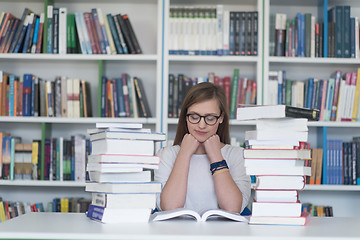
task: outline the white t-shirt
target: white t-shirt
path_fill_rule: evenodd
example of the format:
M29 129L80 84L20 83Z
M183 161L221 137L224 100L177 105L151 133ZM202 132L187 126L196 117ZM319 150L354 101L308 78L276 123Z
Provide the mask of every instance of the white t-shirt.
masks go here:
M188 180L186 199L184 207L199 212L205 209L217 209L219 208L216 196L214 184L210 169L210 163L206 154L197 155L195 154L191 156ZM243 199L241 211L247 206L251 192L251 185L250 176L246 175L243 156L243 148L229 145L225 145L221 150L222 155L226 161L229 168L229 171L234 181L242 193ZM159 169L155 170L155 175L154 180L157 182L161 182L163 188L167 181L175 162L175 160L180 149L179 144L174 146L168 146L159 150L157 154L160 158ZM157 208L160 209L160 194L157 195Z

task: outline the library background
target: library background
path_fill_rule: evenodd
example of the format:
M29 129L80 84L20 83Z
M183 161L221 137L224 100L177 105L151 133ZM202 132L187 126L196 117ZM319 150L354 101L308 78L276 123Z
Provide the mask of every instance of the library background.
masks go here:
M299 194L302 203L321 215L331 211L333 216L360 216L360 210L356 207L360 199L359 161L360 113L358 107L360 88L359 73L359 28L360 2L353 0L242 0L193 0L138 0L74 1L60 0L0 1L0 105L0 135L2 163L2 178L0 182L0 198L13 208L20 209L24 206L58 210L55 206L70 202L74 206L91 198L91 194L85 191L85 178L71 173L71 155L79 141L83 152L88 151L87 130L99 122L140 123L154 132L167 133L167 143L157 144L157 148L171 143L175 136L178 115L185 92L195 84L206 80L223 86L228 98L231 117L232 144L243 144L245 131L255 129L255 121L236 121L236 104L283 104L320 109L321 114L319 122L309 122L309 144L312 149L321 149L327 164L323 169L323 177L312 179ZM62 171L57 167L56 158L59 141L64 148ZM14 173L9 172L11 159L5 146L14 146L18 148L13 147ZM49 170L50 154L54 163Z

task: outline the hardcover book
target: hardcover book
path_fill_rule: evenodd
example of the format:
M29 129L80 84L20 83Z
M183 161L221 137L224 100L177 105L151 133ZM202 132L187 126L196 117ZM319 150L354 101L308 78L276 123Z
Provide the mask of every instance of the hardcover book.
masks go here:
M84 185L86 185L85 191L89 192L114 193L126 193L130 194L145 193L160 193L161 191L161 183L155 182L130 183L104 183L88 182Z
M156 194L122 194L100 193L92 193L92 204L97 206L106 207L104 208L124 209L145 208L149 208L153 209L155 208L156 200Z
M91 218L91 219L99 221L103 223L119 223L148 222L151 214L151 208L123 209L117 209L111 208L111 209L94 205L90 204L87 214L87 217Z
M249 120L267 118L283 118L287 117L298 118L307 118L308 120L319 121L319 110L306 108L288 106L284 105L264 105L260 106L255 104L254 106L250 106L238 108L237 115L237 120Z
M117 172L106 172L106 173L98 171L89 171L89 177L90 181L93 181L101 183L110 182L116 182L118 183L123 182L121 183L130 182L151 182L151 171L144 171L143 172L142 167L140 172L123 172L120 174Z
M305 225L307 221L310 214L309 212L305 212L299 217L294 217L274 216L250 216L249 223L249 224L260 225L266 224L267 225L284 225L301 226Z

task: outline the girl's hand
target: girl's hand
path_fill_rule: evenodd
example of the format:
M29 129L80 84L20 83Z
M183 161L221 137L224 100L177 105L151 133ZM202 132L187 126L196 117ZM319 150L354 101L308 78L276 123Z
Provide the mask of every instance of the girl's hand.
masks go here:
M222 157L221 150L222 144L221 144L219 136L215 134L206 140L203 144L207 155L211 163L223 160L223 155Z
M199 146L200 146L200 142L194 137L190 134L185 134L181 143L180 150L179 154L186 155L184 156L190 157L194 154Z

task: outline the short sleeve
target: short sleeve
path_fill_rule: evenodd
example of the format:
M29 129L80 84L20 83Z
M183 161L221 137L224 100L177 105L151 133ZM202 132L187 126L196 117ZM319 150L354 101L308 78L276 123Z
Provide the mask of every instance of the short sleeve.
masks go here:
M170 175L174 165L178 150L177 146L170 146L160 149L156 154L160 159L159 165L159 168L154 170L154 181L156 182L160 182L163 188L167 181ZM157 207L160 211L161 210L160 205L160 194L157 194Z
M250 176L246 174L246 172L244 164L243 152L243 148L239 147L230 146L229 149L228 153L226 157L227 158L226 160L228 164L230 173L234 181L238 187L242 194L243 198L242 206L241 211L248 205L251 193L251 181Z

